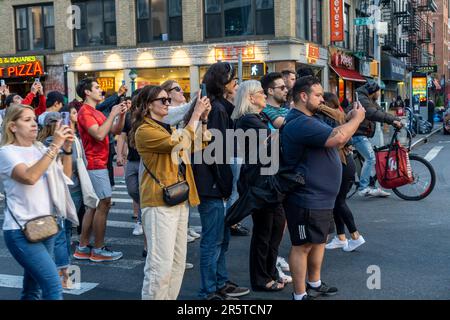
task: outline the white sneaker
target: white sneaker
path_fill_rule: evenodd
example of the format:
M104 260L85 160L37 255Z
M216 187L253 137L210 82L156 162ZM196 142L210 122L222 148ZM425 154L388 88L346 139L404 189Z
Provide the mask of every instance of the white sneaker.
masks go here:
M0 193L0 201L2 201L6 198L5 197L3 193Z
M196 239L200 238L200 234L199 234L196 232L195 231L193 228L188 228L188 235Z
M187 242L190 243L195 241L196 239L188 234L187 237Z
M186 270L191 269L193 269L194 265L191 263L187 263L186 261L185 268Z
M391 194L379 188L373 188L369 191L369 195L375 197L387 197L391 195Z
M279 275L280 280L282 280L285 284L289 283L293 283L291 282L293 281L291 276L287 275L282 271L281 267L277 266L277 268Z
M286 260L282 257L278 256L277 259L276 265L280 267L282 271L286 272L290 272L290 268L289 265Z
M336 235L328 244L326 244L325 248L327 249L331 249L344 248L348 245L348 241L347 239L344 241L340 240Z
M353 251L360 246L365 243L365 240L361 234L358 239L354 240L349 238L347 246L343 247L343 250L347 252L349 252Z
M366 197L364 196L369 196L372 189L368 187L365 188L365 189L358 191L358 195L361 196Z
M132 233L133 235L138 236L143 234L143 228L141 222L136 222L135 226Z

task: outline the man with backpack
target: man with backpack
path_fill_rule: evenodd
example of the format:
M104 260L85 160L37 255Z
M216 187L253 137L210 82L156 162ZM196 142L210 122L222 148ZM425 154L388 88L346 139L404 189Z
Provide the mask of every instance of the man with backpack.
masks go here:
M384 112L377 102L380 94L380 87L376 82L371 81L356 90L359 98L359 101L366 111L364 120L360 125L353 137L353 145L365 160L361 173L359 184L359 190L358 194L365 197L369 196L376 197L386 197L391 194L379 188L369 186L371 176L375 169L376 160L374 151L371 143L369 139L374 136L376 126L375 122L386 123L400 129L402 125L399 118L389 113Z

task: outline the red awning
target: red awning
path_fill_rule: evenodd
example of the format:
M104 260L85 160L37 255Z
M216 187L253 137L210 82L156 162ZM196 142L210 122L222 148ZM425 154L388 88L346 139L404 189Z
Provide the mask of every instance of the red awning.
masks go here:
M331 66L330 66L334 71L337 74L342 78L345 80L359 82L366 82L366 79L360 75L360 73L354 70L350 70L342 68Z

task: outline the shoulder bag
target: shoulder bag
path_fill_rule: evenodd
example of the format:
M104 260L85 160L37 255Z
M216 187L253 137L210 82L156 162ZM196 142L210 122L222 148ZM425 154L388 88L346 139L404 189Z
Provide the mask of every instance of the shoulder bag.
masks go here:
M143 160L142 162L146 170L149 174L163 190L163 199L165 203L169 206L174 206L184 202L184 201L188 200L189 196L189 186L186 180L178 182L172 185L168 186L164 186L151 172L147 167ZM180 164L178 167L178 176L184 176L181 171Z

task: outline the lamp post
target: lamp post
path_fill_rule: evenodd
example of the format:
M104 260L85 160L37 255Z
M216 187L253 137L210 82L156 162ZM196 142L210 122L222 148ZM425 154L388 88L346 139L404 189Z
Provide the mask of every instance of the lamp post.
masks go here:
M131 69L129 73L129 76L131 80L131 92L134 92L135 90L135 80L137 79L138 75L135 69Z

